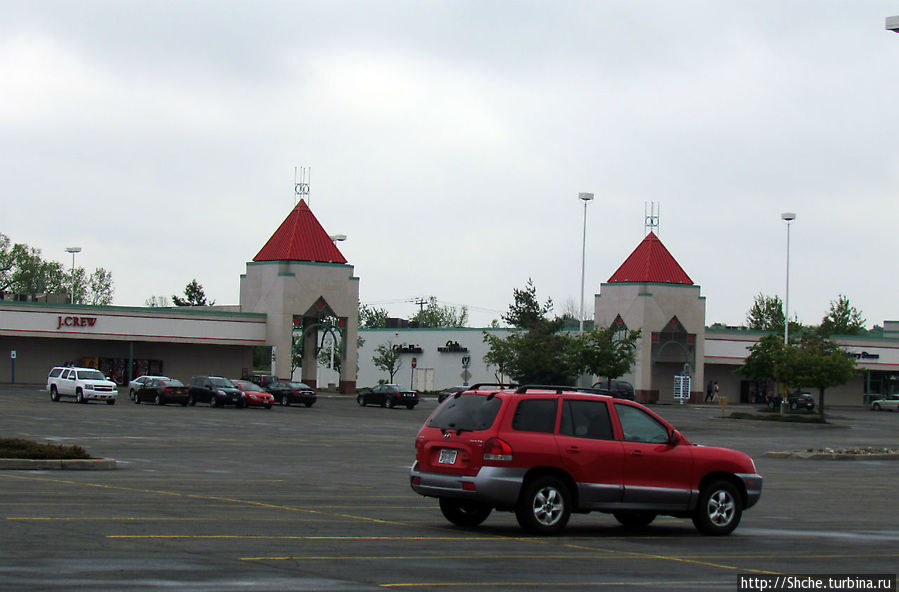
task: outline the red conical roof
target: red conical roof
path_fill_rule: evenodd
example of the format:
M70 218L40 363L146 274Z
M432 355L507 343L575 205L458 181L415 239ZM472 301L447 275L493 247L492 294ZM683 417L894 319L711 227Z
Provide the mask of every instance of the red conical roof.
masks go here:
M305 261L329 263L346 263L346 260L329 236L312 213L305 201L301 200L254 258L253 261Z
M693 285L692 281L655 234L650 232L608 280L608 283L640 283L645 282Z

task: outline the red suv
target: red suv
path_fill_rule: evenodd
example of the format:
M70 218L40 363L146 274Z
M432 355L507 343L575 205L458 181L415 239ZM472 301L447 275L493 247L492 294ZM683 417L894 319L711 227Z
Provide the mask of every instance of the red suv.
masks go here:
M693 445L667 422L639 403L562 387L528 387L482 390L476 384L471 390L451 396L433 412L416 437L416 459L410 471L411 489L422 495L438 498L443 515L452 523L468 527L478 526L493 510L514 511L522 528L536 534L554 534L563 530L572 512L584 513L595 510L610 513L626 527L646 527L658 514L691 518L699 531L712 535L727 535L738 526L743 510L755 505L761 495L762 481L750 456L734 450Z

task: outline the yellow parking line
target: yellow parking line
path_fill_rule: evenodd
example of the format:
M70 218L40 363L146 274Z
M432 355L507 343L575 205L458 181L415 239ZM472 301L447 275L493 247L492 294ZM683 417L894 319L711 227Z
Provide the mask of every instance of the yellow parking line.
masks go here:
M757 573L769 575L782 575L778 572L774 572L763 570L758 570L745 567L729 565L691 558L669 555L665 555L618 550L603 549L580 545L567 544L568 547L584 550L615 552L625 557L634 558L654 559L699 565L740 572ZM740 557L734 557L735 560Z

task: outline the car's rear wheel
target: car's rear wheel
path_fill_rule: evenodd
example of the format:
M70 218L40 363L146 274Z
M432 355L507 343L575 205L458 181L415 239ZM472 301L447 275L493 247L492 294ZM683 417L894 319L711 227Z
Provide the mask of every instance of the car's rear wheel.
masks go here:
M209 401L209 407L212 408L216 407L217 406L216 399L214 395L211 395Z
M872 407L873 410L875 411L879 411L881 410L881 406L877 403L874 403Z
M560 479L550 476L536 478L526 486L520 498L515 511L519 523L523 529L531 533L545 535L556 534L562 531L570 518L571 508L571 497L567 487Z
M191 406L195 406L196 402L196 401L193 395L190 395L188 399L188 405Z
M304 405L308 408L312 406L313 404L313 402L305 402Z
M290 402L287 395L282 395L282 396L279 401L281 405L286 407L290 405Z
M272 408L272 403L268 402L264 404L264 408L267 409L267 410Z
M410 410L414 409L415 405L415 403L408 403L407 402L406 407Z
M704 534L716 536L726 535L733 531L739 524L742 513L742 500L734 485L726 481L714 481L702 490L696 510L693 517L694 524L698 530Z
M57 389L55 385L50 386L50 394L51 400L55 402L60 400L58 399L60 399Z
M134 399L136 395L136 391L132 389L129 391L129 395L132 400Z
M614 516L619 523L628 528L642 528L648 526L656 517L656 513L636 511L624 511L620 512L614 512Z
M393 408L394 404L393 397L391 396L386 396L384 400L384 402L383 406L389 409L389 408Z
M492 511L492 507L486 504L449 498L440 498L439 503L441 511L446 519L457 526L468 527L475 527L479 525L489 516Z
M160 396L157 394L154 399L154 401L155 405L159 406L162 405L162 401Z

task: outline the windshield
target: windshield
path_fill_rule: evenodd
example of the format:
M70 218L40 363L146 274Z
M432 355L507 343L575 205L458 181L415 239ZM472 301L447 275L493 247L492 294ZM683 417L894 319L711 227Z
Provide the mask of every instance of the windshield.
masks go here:
M244 391L260 392L260 391L264 392L263 389L254 383L242 382L234 384Z
M78 371L78 378L82 380L106 380L106 377L100 372L96 370L89 370L85 371Z
M228 379L222 378L210 378L210 382L213 386L227 388L234 388L234 385Z
M503 402L500 398L474 394L464 394L458 397L450 397L438 408L428 422L427 426L440 429L475 431L488 429L492 424Z

